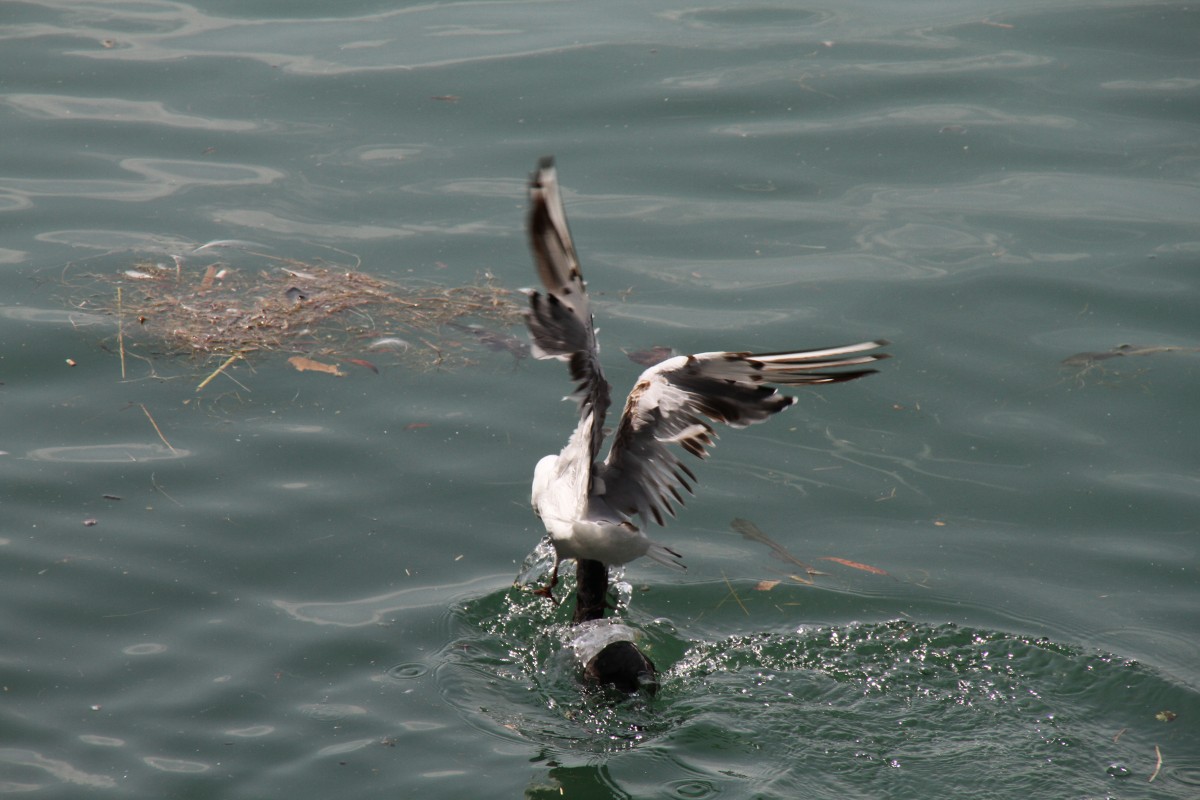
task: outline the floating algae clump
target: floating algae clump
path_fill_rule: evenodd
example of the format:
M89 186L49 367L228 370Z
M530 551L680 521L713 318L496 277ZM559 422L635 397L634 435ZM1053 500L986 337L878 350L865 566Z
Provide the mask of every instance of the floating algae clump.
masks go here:
M376 277L355 267L301 261L245 251L230 259L196 266L180 255L166 260L139 260L107 273L87 274L89 297L73 302L76 308L102 312L118 318L118 345L121 353L149 348L153 355L187 355L204 361L278 352L372 365L351 356L370 352L394 355L410 367L426 369L464 365L482 348L510 351L516 358L524 355L524 346L503 331L521 319L515 293L496 285L489 275L468 285L448 287L428 281L399 282Z

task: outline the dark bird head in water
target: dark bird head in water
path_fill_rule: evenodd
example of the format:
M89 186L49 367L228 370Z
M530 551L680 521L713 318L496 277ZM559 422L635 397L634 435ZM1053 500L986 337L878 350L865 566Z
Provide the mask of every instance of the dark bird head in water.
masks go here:
M653 663L630 641L620 640L611 643L605 647L586 664L584 675L587 682L599 685L610 685L629 695L644 689L652 698L658 689L657 671Z

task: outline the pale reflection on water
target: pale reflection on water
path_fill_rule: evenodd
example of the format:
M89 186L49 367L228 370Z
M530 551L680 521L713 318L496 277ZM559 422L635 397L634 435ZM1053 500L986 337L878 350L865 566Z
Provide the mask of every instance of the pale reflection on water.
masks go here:
M153 443L116 443L112 444L68 446L40 448L28 452L27 457L33 460L67 462L85 464L101 464L132 463L181 459L192 455L189 450Z
M390 613L424 607L447 607L457 600L467 597L474 597L501 589L512 584L513 574L488 576L454 584L414 587L356 600L333 602L309 601L296 602L276 600L272 603L299 621L322 625L335 625L345 627L357 627L381 623Z

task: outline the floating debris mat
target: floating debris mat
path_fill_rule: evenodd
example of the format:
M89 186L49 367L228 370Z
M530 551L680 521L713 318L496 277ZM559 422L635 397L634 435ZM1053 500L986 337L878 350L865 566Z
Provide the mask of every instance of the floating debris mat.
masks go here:
M506 330L521 321L518 293L498 286L489 274L465 286L446 286L423 280L399 282L372 275L354 266L306 262L246 251L226 260L194 265L192 256L129 262L109 272L76 274L71 281L76 309L110 315L118 319L117 347L124 367L126 356L186 355L207 363L216 358L229 361L272 353L292 354L291 362L297 369L343 374L335 365L324 365L316 359L350 362L376 370L370 353L418 369L448 368L472 363L484 350L508 351L516 358L524 357L528 348Z

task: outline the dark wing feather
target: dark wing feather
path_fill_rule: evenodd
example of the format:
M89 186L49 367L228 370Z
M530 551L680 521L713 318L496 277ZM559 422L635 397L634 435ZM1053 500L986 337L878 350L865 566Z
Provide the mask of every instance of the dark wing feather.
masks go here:
M782 395L771 385L792 386L849 381L873 373L876 369L853 369L888 357L883 353L865 353L887 344L880 340L839 347L798 352L761 354L714 352L671 358L643 372L628 399L607 458L597 473L596 490L614 511L663 524L666 515L674 515L674 506L684 503L679 489L691 492L695 478L671 444L703 459L716 436L710 422L719 422L738 428L761 422L792 405L796 398Z
M579 401L581 419L593 413L590 441L591 461L595 462L603 437L603 421L611 402L609 385L604 377L589 302L562 202L553 159L544 157L529 182L530 205L528 231L536 268L546 293L530 292L530 308L524 313L533 343L533 355L540 359L554 358L568 362L572 379L577 383L573 396Z

